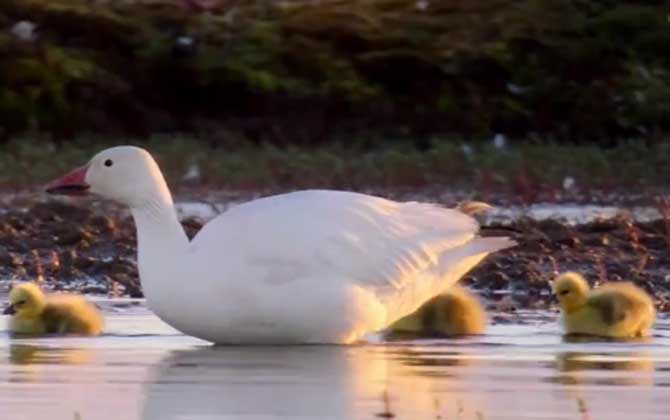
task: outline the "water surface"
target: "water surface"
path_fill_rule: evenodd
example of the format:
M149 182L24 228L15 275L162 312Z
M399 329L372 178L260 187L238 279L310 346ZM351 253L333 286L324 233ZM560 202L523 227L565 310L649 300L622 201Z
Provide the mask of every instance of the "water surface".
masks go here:
M189 419L463 419L666 419L670 408L667 388L670 384L670 321L658 321L653 337L645 342L564 342L551 312L524 312L508 321L500 320L489 327L484 337L447 340L421 340L386 343L373 336L370 343L351 346L212 347L205 342L179 334L147 311L142 305L103 302L107 316L107 334L97 338L66 338L10 339L4 331L0 340L0 418L5 420L66 419L180 420ZM0 328L5 331L4 319Z

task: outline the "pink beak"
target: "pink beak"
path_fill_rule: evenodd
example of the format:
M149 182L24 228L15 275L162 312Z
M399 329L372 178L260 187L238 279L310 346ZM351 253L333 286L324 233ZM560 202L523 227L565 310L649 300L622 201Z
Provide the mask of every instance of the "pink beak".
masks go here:
M62 177L50 182L46 187L46 192L50 194L73 195L86 195L90 189L90 185L85 182L88 166L87 165L80 168L76 169Z

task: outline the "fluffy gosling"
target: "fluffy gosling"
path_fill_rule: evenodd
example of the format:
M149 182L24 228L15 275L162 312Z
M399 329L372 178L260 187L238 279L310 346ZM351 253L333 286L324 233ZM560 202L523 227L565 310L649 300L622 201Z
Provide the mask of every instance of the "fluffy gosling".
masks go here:
M452 336L481 334L484 330L486 325L486 313L478 298L464 287L456 285L452 287L446 292L435 297L428 301L413 313L397 321L388 328L392 335L409 335L425 337L431 337Z
M12 316L9 323L9 329L11 333L36 335L47 334L76 335L86 335L93 336L101 333L103 326L103 320L102 316L95 306L80 296L67 294L53 294L45 295L35 283L21 283L14 286L9 295L10 304L4 309L3 314Z
M605 284L594 290L590 290L588 283L580 274L572 272L566 272L557 277L553 285L553 290L558 299L561 310L564 329L567 334L582 334L605 337L618 338L629 338L646 336L655 320L655 309L651 298L645 291L631 283L625 282L614 282Z

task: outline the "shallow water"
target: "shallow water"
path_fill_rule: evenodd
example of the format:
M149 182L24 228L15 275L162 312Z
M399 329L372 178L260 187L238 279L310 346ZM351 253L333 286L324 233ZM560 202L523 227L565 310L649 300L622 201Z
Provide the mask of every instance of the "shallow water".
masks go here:
M610 219L618 217L623 217L640 222L647 222L662 219L662 215L656 207L637 206L626 208L614 206L540 203L524 207L515 206L509 207L495 207L486 216L484 222L488 224L493 223L510 224L524 217L537 221L548 220L556 220L571 225L587 224L602 219Z
M537 221L548 220L558 220L570 225L586 224L601 219L610 219L618 217L625 217L640 222L647 222L661 219L662 216L658 208L649 206L638 206L626 207L583 204L556 203L539 203L523 207L519 206L499 207L494 207L482 217L485 224L497 223L510 224L524 217ZM223 204L218 204L198 202L176 202L177 211L181 218L193 217L208 220L236 205L241 203L234 201Z
M670 384L670 321L659 320L652 338L646 342L612 343L605 342L573 343L562 341L553 313L525 312L510 322L499 322L489 327L486 336L464 339L411 341L384 343L372 336L370 343L347 347L339 346L212 347L205 342L179 334L150 314L142 305L103 302L107 316L107 334L97 338L63 338L11 339L3 332L0 341L0 418L10 420L57 419L161 419L375 419L384 418L411 419L665 419L670 408L667 388Z

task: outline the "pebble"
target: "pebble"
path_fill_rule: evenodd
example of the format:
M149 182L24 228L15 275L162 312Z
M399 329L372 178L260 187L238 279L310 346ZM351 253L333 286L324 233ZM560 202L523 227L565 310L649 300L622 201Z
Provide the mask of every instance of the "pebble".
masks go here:
M36 29L37 25L30 21L26 20L22 20L12 25L10 32L17 38L21 40L27 42L36 40Z

